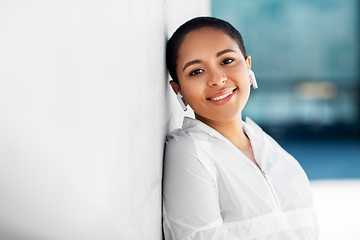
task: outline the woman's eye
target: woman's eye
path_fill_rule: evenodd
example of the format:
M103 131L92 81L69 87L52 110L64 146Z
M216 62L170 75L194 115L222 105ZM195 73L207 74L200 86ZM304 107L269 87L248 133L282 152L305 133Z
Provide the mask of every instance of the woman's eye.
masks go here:
M190 76L193 76L201 73L204 71L201 69L197 69L195 70L191 72L190 71Z
M233 59L226 59L222 61L221 64L221 65L228 64L234 61Z

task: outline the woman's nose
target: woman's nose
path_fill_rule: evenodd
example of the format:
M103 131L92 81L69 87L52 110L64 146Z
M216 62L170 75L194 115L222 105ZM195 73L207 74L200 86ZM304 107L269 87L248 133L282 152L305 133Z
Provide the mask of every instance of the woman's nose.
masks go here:
M221 85L227 82L227 77L225 73L218 71L212 71L212 74L208 82L209 87L210 86L214 86Z

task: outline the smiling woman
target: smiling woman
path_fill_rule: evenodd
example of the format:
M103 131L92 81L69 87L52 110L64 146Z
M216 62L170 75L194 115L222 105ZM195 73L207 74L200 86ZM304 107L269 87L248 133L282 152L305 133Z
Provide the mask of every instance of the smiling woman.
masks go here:
M173 79L170 83L180 102L183 106L190 105L195 113L195 119L185 118L182 129L174 131L168 138L165 155L163 187L164 207L164 230L166 239L307 239L317 239L318 234L316 221L312 206L312 198L308 178L296 160L284 150L258 126L249 119L242 121L242 111L250 95L250 85L257 86L254 75L251 70L251 57L247 55L240 33L227 22L211 17L200 17L191 20L180 26L170 39L167 46L167 66Z
M234 123L239 123L241 111L245 105L250 92L250 84L248 74L248 70L251 66L251 57L245 59L235 41L227 35L217 30L207 27L188 33L185 37L182 44L179 49L177 63L177 75L179 83L170 82L175 92L180 92L184 99L185 103L190 104L196 114L196 118L211 126L215 125L220 122L235 120Z

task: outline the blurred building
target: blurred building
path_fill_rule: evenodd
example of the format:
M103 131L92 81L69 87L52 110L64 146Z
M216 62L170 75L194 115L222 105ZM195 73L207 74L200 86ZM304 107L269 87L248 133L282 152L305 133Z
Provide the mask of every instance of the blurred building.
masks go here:
M243 115L251 118L278 140L293 138L309 137L314 138L329 138L336 137L359 138L360 102L359 92L360 86L359 12L360 6L358 0L309 0L297 1L275 0L244 0L240 1L230 0L212 0L212 16L227 20L235 26L243 36L248 55L252 57L252 67L258 80L259 88L252 93Z

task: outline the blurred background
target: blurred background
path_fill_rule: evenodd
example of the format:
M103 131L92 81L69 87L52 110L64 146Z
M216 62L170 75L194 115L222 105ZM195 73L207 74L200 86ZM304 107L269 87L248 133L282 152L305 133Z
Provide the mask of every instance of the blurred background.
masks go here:
M243 112L243 117L248 116L256 122L298 160L307 173L313 188L315 205L317 209L321 231L321 239L360 239L359 221L355 220L360 212L358 204L360 200L360 62L360 2L356 0L297 0L293 1L281 0L212 0L212 16L226 20L233 24L243 36L247 52L252 58L252 66L260 88L252 92L249 101Z

